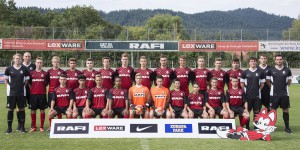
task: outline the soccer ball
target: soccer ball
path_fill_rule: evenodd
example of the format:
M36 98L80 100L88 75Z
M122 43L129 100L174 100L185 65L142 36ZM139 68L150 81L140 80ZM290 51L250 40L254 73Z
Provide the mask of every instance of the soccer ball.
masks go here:
M164 109L160 107L158 108L156 108L155 111L158 116L162 116L164 113Z
M135 106L135 111L137 115L141 115L143 111L143 106L142 105L139 105Z

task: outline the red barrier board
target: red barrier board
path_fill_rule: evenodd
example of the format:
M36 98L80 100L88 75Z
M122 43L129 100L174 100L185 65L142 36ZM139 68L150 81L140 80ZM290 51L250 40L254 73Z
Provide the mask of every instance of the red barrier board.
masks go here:
M84 50L85 46L85 44L84 40L44 40L18 39L2 39L2 49L11 50L43 50L47 51L52 50L77 50L81 51Z
M244 42L237 41L223 42L218 42L212 41L214 42L204 41L180 41L179 44L179 51L186 52L196 52L200 51L208 52L227 51L258 51L259 47L258 41Z

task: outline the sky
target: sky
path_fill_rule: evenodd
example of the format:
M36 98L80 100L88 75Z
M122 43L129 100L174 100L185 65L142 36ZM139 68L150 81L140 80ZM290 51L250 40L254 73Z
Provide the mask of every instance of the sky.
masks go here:
M15 0L17 6L23 7L30 6L34 6L46 8L64 8L71 7L77 5L82 5L93 6L95 9L105 11L103 12L108 12L116 10L143 9L170 9L174 11L180 11L191 14L214 10L226 11L241 8L253 8L267 12L267 13L284 16L288 16L292 18L297 18L300 14L300 0Z

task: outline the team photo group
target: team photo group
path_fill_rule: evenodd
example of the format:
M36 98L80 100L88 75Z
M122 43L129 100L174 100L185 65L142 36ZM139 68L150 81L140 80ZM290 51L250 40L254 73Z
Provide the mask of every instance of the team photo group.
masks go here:
M231 61L232 68L227 71L222 70L222 59L217 57L214 61L214 69L210 70L205 67L205 59L202 55L197 58L197 68L192 69L185 65L187 58L183 55L178 57L179 67L173 69L168 66L168 58L164 54L159 57L160 66L152 70L147 67L147 56L140 56L140 67L136 69L129 66L129 56L126 52L121 55L121 66L113 70L110 66L110 57L102 57L103 68L94 70L94 60L90 58L86 60L86 69L79 71L76 67L76 59L71 57L68 61L69 69L63 71L60 67L60 58L56 56L52 57L52 68L48 70L43 70L43 57L32 58L30 52L26 52L22 55L17 53L13 57L13 64L5 69L4 77L7 88L7 123L8 127L5 133L10 134L13 130L12 124L15 113L18 120L17 132L25 133L25 108L29 107L31 118L31 127L29 132L39 131L44 132L44 123L48 112L49 127L53 118L61 119L64 114L67 119L86 118L152 118L197 118L212 119L217 118L230 119L239 118L239 125L250 129L250 114L253 110L253 119L260 111L262 106L270 110L277 110L278 107L282 108L282 116L285 126L284 132L292 134L289 124L289 110L290 104L288 88L292 80L292 71L283 65L284 59L282 55L277 55L269 62L276 64L272 67L267 64L267 57L263 54L258 57L250 57L248 63L248 69L244 70L239 69L240 62L238 58ZM37 123L37 110L39 110L40 118L39 129ZM192 90L188 89L191 84Z

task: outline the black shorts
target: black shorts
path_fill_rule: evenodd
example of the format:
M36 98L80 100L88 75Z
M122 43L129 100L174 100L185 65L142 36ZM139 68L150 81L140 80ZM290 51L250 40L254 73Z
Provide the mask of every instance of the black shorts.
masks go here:
M52 97L53 93L49 93L48 91L48 106L51 107L51 103L53 96Z
M20 109L27 107L25 106L27 106L25 96L7 96L7 102L6 107L10 109L15 109L17 105Z
M124 115L122 114L125 109L126 108L112 108L113 114L113 119L116 115L118 118L124 118Z
M234 112L235 116L237 114L240 116L242 116L245 109L242 107L230 106L230 109Z
M283 110L284 109L290 108L290 103L289 96L271 96L270 102L270 106L272 109L276 109L280 106Z
M98 114L101 118L102 116L102 114L101 114L104 109L105 108L100 109L94 108L91 109L94 111L94 115L91 117L96 118L97 116Z
M194 118L198 118L198 117L202 118L203 110L199 109L191 109L194 114Z
M270 108L270 90L269 92L267 91L263 91L261 94L261 100L262 106L263 104L266 108Z
M206 91L207 90L200 90L200 92L199 90L200 94L205 95Z
M55 106L54 109L57 113L57 115L62 114L64 114L65 115L68 108L69 107L61 107Z
M215 112L215 114L221 115L221 111L224 109L221 107L217 107L213 108Z
M175 118L184 118L182 116L183 108L177 107L173 106L175 107L172 107L174 111L175 115Z
M30 88L27 89L26 87L26 99L28 106L29 106L31 98L30 92ZM29 107L29 109L30 109L30 108Z
M248 110L250 113L252 109L255 111L260 111L261 107L261 100L257 98L258 99L247 99L248 105Z
M33 110L37 110L38 109L43 110L47 108L48 106L47 100L46 98L46 94L31 94L30 96L31 98L29 106L29 109Z
M83 110L85 107L81 106L77 106L78 113L78 117L79 115L81 119L82 118L82 114Z

